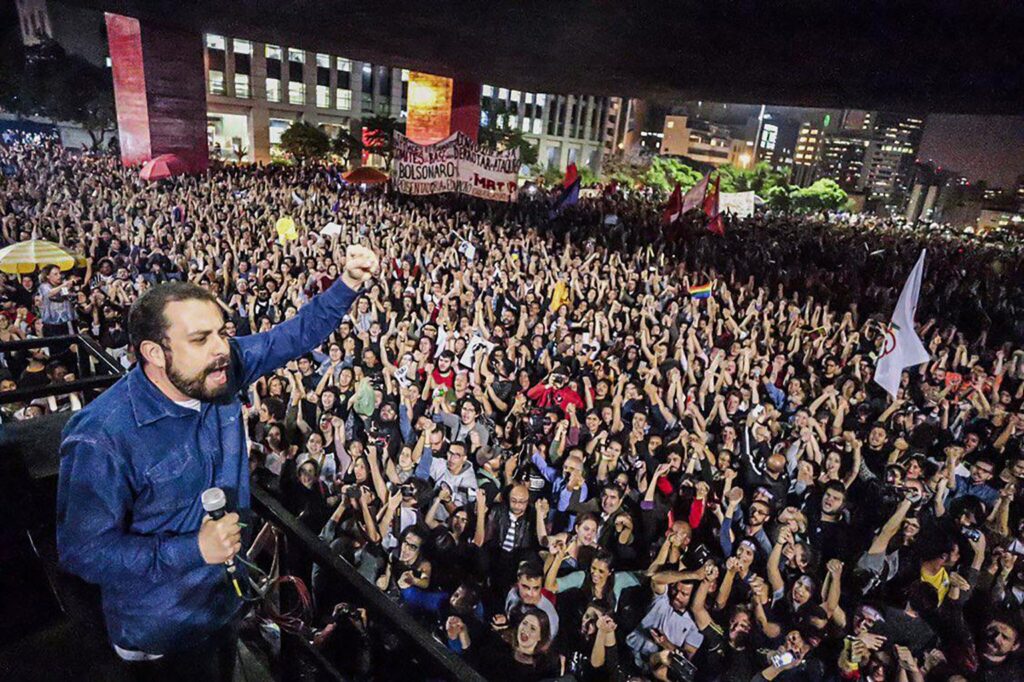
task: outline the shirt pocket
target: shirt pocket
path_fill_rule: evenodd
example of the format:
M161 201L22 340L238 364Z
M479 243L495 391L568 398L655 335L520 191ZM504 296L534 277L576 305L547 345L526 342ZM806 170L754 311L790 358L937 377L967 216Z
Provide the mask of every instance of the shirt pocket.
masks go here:
M150 468L145 475L148 489L144 498L144 509L151 513L171 512L185 508L197 503L203 491L202 485L204 468L197 454L189 452L182 452L168 456Z

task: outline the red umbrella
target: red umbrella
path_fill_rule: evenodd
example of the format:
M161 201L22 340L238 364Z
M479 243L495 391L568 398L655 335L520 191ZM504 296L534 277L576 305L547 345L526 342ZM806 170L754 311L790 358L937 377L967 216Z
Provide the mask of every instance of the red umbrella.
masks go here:
M388 182L388 176L384 173L371 167L364 166L342 174L342 176L346 182L354 184L378 184Z
M189 172L189 166L187 162L176 154L170 153L157 156L144 164L140 173L140 177L144 180L151 181L163 179L176 175Z

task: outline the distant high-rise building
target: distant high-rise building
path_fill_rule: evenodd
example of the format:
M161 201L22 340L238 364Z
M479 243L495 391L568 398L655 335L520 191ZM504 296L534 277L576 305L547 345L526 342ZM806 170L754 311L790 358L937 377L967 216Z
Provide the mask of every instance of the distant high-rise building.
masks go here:
M793 174L792 181L798 185L805 185L810 183L813 179L815 168L819 160L824 140L824 127L816 123L806 122L800 125L797 137L795 151L793 158Z
M815 172L816 178L829 178L835 180L846 192L860 192L862 183L865 155L870 141L868 137L861 133L844 130L825 134Z
M923 129L924 120L916 115L884 112L876 112L870 141L865 155L863 188L869 200L878 205L900 205L907 197Z

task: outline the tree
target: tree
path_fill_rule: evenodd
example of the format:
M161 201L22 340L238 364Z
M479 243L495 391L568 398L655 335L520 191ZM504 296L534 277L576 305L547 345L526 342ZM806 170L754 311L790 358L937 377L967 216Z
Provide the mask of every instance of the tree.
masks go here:
M282 134L280 143L282 150L300 160L322 159L330 149L330 140L327 134L314 124L302 120L293 122L289 128Z
M806 213L822 211L834 211L842 209L848 204L848 194L832 179L823 178L818 180L809 187L797 189L789 194L793 212Z
M512 149L519 149L520 165L533 166L537 163L539 155L538 146L527 139L520 129L509 126L499 127L497 123L498 117L506 112L506 106L504 102L500 101L495 112L488 119L488 125L480 127L478 134L478 143L483 147L501 151Z
M332 151L343 159L345 164L349 166L353 165L356 160L360 158L364 148L361 138L353 134L350 131L342 129L339 133L332 141Z
M790 197L791 193L794 189L784 185L777 185L768 189L764 197L769 207L773 210L784 212L789 212L792 206L792 202Z
M666 193L671 192L676 183L680 184L682 190L686 191L702 179L703 175L688 165L673 157L658 156L653 158L650 166L641 179L645 185L659 189Z
M643 182L643 178L652 165L649 157L633 154L635 155L617 155L609 159L604 160L602 171L605 179L609 181L614 181L625 187L633 187Z
M393 117L385 115L374 115L363 120L363 127L365 131L365 148L372 153L383 157L386 167L390 168L394 153L394 132L404 132L405 126Z
M766 162L760 162L751 169L744 169L729 165L723 166L718 169L720 179L720 191L725 192L738 192L753 191L763 196L770 189L781 184L785 184L785 177L782 173L775 171Z

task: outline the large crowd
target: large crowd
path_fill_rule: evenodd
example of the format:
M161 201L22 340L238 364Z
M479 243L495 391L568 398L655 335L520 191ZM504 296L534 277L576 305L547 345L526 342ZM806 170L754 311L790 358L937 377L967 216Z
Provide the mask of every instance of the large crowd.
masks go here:
M332 169L316 166L228 167L150 185L109 157L67 153L51 141L14 140L1 146L0 223L3 245L39 235L89 258L88 268L0 278L0 342L77 331L91 336L126 367L134 361L124 323L129 306L145 289L174 278L197 282L217 295L232 335L257 334L288 318L337 279L346 244L362 243L381 255L382 269L326 344L251 386L246 410L252 475L359 572L437 633L441 641L492 679L669 680L1024 680L1020 651L1024 597L1024 413L1024 295L1019 287L1022 245L881 220L850 222L763 214L729 223L724 239L702 232L699 224L661 229L657 201L639 192L585 199L551 221L542 197L504 206L448 197L419 199L341 185ZM328 573L293 551L285 568L311 586L319 643L356 677L386 671L392 638L340 600ZM901 285L922 247L929 251L916 322L932 361L905 372L895 400L871 380L881 340ZM4 353L0 392L74 380L74 363L36 350ZM75 408L77 399L55 397L4 407L4 420ZM273 226L282 215L294 218L299 238L280 239ZM710 298L692 297L689 288L711 283Z

